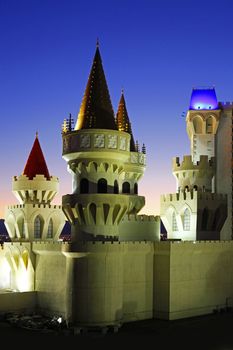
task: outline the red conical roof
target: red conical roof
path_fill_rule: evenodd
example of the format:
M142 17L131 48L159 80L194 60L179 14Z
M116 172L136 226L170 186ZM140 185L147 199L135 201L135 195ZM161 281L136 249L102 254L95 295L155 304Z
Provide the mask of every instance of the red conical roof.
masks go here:
M48 180L50 179L50 175L47 167L43 153L38 139L38 134L36 134L36 137L30 153L23 172L23 175L26 175L31 180L37 175L44 175Z

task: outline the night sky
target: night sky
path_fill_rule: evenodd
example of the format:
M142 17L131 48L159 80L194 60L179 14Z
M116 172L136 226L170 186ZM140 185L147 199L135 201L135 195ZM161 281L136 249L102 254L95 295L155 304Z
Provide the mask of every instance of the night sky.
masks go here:
M159 215L160 194L176 192L175 179L172 174L172 157L190 154L190 145L186 131L185 116L188 108L193 87L215 87L218 101L233 101L232 83L233 79L233 0L214 1L210 0L83 0L0 0L0 114L1 122L0 155L1 168L0 175L0 217L4 217L5 205L18 203L11 191L12 177L22 173L37 132L50 174L60 178L60 190L53 203L61 203L61 196L71 192L71 177L67 171L66 162L62 158L62 147L61 126L64 119L71 113L76 120L92 63L98 37L103 65L113 107L116 114L121 92L123 88L134 137L141 147L145 142L147 154L147 166L144 177L139 184L139 194L146 196L146 204L141 213Z

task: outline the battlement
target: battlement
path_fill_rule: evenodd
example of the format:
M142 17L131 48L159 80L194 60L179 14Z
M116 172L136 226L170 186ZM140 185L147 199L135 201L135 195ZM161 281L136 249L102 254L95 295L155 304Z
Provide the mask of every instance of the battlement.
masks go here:
M141 214L143 215L132 214L128 214L130 215L126 215L123 219L122 222L126 221L137 222L154 222L152 221L159 222L160 220L160 216L149 215Z
M207 170L208 168L212 170L216 169L215 168L215 157L211 157L211 159L209 159L207 155L200 155L200 160L195 164L192 159L192 156L190 155L185 155L183 158L182 162L180 162L180 158L178 157L174 157L172 161L172 165L173 171L177 171L194 170Z
M205 192L201 192L193 190L189 190L191 191L186 191L177 193L169 194L165 194L161 195L161 201L164 202L173 202L187 200L192 200L203 199L211 201L220 200L226 200L227 198L227 194L222 194Z
M34 182L41 181L54 182L58 182L59 180L59 178L55 176L50 176L50 177L48 180L44 175L40 175L38 174L32 179L28 179L30 178L26 175L23 174L18 176L13 176L13 181L25 181Z
M62 209L62 205L58 205L44 204L34 204L26 203L28 204L23 204L9 205L8 204L7 209L23 209L29 206L32 206L34 208L45 208L58 209Z
M225 102L219 102L220 107L222 107L224 109L233 109L233 101L227 101Z
M174 246L181 247L181 249L185 247L189 247L191 248L195 247L202 248L202 247L206 248L209 246L210 248L217 247L224 247L222 248L228 247L231 249L233 249L233 241L231 240L204 240L198 241L192 240L194 241L186 240L188 241L178 240L167 240L163 241L155 242L155 244L159 249L159 246Z

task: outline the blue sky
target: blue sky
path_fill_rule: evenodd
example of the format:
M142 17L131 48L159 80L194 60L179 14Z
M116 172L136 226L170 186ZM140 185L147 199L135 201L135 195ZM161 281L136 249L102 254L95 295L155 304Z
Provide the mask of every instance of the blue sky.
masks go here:
M81 102L94 56L97 38L99 38L102 59L113 107L116 113L122 87L124 90L125 98L135 140L141 145L145 143L147 151L147 166L144 176L139 185L139 193L146 196L146 204L141 213L159 215L160 194L175 192L175 179L172 174L172 157L181 156L190 153L189 141L186 132L185 118L181 115L188 110L192 88L200 86L215 86L218 101L233 101L232 81L233 75L233 29L232 20L233 0L212 1L208 0L97 0L82 1L66 0L0 0L0 40L1 44L0 67L0 114L1 122L0 155L1 166L0 179L0 217L4 215L5 205L18 203L11 191L12 176L21 174L34 141L36 131L38 131L40 143L51 175L59 176L60 182L60 191L54 202L60 203L62 195L71 193L71 178L66 169L66 163L62 158L61 124L70 112L76 118Z

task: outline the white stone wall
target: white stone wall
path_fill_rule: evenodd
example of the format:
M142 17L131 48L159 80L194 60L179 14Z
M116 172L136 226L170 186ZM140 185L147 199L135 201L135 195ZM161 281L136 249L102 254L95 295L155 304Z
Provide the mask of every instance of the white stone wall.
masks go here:
M154 298L154 315L156 318L175 319L190 317L211 313L216 309L223 308L227 306L233 306L233 241L206 241L204 242L163 242L155 243Z
M119 240L122 241L160 241L160 216L136 215L126 215L123 219L119 226Z

